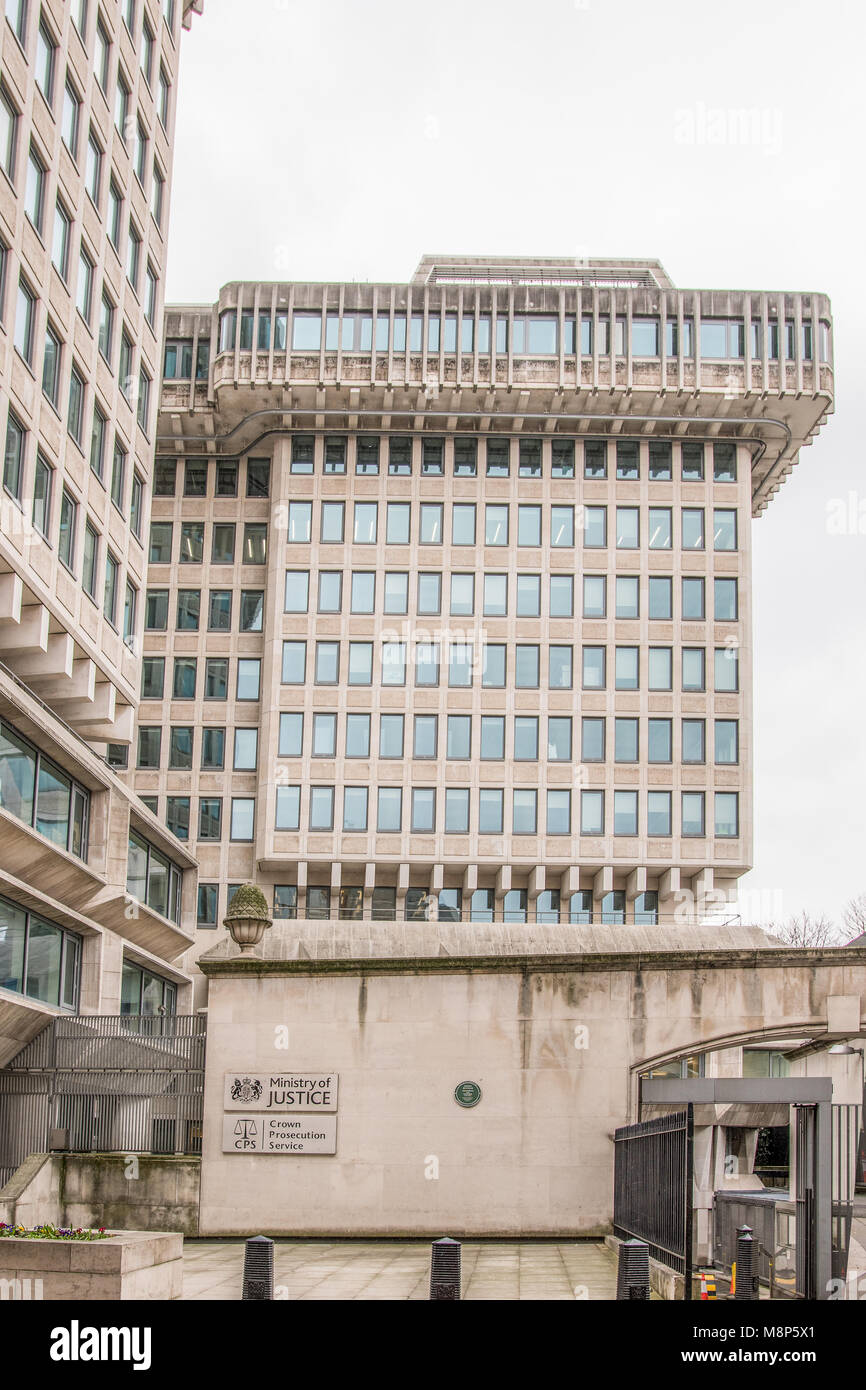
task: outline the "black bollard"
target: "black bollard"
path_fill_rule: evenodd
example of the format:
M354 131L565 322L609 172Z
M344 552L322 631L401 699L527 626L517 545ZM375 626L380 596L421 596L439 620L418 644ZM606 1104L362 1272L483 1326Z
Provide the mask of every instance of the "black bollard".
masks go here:
M242 1301L274 1301L273 1257L274 1241L262 1235L246 1240L244 1263Z
M450 1238L442 1238L432 1243L431 1256L430 1301L459 1301L461 1296L461 1243Z
M622 1243L619 1250L617 1288L616 1301L648 1301L650 1296L649 1263L648 1245L644 1242L634 1239Z
M738 1229L737 1244L736 1282L734 1297L735 1301L755 1301L759 1299L758 1267L759 1249L753 1238L751 1228L745 1225Z

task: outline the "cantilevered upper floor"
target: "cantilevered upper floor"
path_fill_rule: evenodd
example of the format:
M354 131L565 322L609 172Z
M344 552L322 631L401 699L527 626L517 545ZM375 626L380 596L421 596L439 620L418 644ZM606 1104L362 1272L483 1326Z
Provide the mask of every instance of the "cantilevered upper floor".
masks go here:
M752 511L761 513L833 407L832 324L828 297L817 293L676 289L657 260L424 257L410 283L229 283L214 306L171 306L166 313L166 340L158 453L212 450L240 455L274 430L297 427L399 430L439 429L526 432L752 439ZM212 413L219 397L220 431L215 434Z

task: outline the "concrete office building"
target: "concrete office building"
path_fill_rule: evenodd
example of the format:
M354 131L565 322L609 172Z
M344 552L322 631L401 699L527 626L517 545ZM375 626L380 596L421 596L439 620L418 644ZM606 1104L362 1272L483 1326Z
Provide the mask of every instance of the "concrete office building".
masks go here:
M181 32L202 0L6 0L0 35L0 424L5 443L0 511L0 1064L59 1011L110 1014L186 1006L188 978L171 964L194 938L195 859L136 799L105 763L105 745L131 740L141 677L140 642L160 368L163 292Z
M425 257L409 284L227 284L214 305L168 308L147 575L142 697L130 781L157 817L194 852L199 868L197 950L211 944L235 884L259 882L279 918L408 919L603 924L698 921L727 902L752 861L751 528L833 406L830 305L824 295L677 290L658 262Z

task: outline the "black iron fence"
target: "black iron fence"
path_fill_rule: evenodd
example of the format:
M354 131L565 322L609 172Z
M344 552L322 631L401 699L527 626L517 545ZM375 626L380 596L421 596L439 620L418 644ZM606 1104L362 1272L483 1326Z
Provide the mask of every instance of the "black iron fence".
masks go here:
M6 1182L30 1153L47 1151L194 1154L201 1153L206 1022L205 1016L157 1016L124 1015L57 1017L0 1072L0 1187Z
M615 1132L614 1201L613 1229L616 1236L623 1240L638 1239L647 1243L652 1257L684 1276L686 1300L691 1296L693 1196L693 1109L690 1103L684 1111L619 1128Z

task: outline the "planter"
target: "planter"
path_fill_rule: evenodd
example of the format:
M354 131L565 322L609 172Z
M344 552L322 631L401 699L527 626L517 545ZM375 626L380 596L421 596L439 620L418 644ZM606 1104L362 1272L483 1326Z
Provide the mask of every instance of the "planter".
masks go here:
M180 1299L182 1290L183 1268L183 1235L133 1231L121 1231L102 1240L93 1241L18 1239L10 1237L0 1239L0 1288L9 1290L5 1297L48 1301L63 1300L101 1301Z

